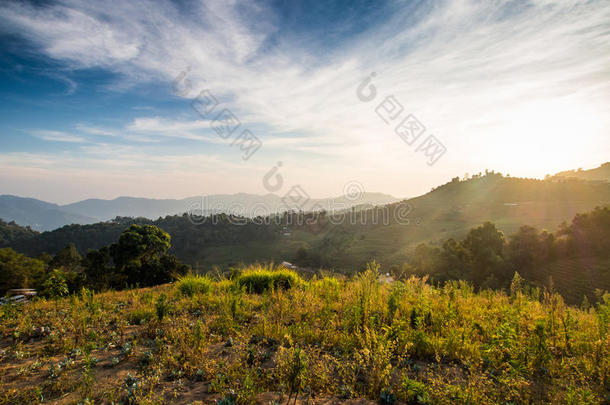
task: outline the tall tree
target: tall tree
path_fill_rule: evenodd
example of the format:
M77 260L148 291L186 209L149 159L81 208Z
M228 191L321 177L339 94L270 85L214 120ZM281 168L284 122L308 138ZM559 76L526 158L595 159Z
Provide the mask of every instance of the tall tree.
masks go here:
M39 288L45 276L45 265L41 260L33 259L18 253L9 248L0 249L0 294L4 294L8 289L15 288Z
M503 233L497 229L495 225L491 222L486 222L482 225L472 229L470 231L462 243L465 248L470 252L471 270L470 278L477 286L490 286L491 280L500 280L509 279L511 275L506 272L503 252L505 244L505 239Z

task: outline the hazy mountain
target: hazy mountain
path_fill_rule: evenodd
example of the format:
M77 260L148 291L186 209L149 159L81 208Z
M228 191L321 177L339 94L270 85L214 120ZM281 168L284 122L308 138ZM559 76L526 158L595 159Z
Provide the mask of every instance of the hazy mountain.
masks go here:
M168 215L176 215L189 212L206 215L212 213L233 213L249 217L264 216L286 210L287 208L300 209L307 211L320 209L329 210L338 210L352 207L356 205L367 204L381 205L397 201L395 197L380 193L363 193L359 195L355 195L353 199L343 196L335 198L299 200L298 194L294 193L294 198L283 198L274 194L258 195L242 193L229 195L227 194L192 197L178 200L174 199L153 199L126 197L122 197L112 200L90 199L67 205L61 206L62 210L70 213L92 217L102 220L108 220L118 216L129 217L142 217L154 219Z
M557 180L564 179L578 179L592 181L610 181L610 162L606 162L597 168L586 170L579 169L577 170L571 170L560 172L550 178Z
M90 199L62 206L34 199L7 195L0 196L0 219L15 222L23 226L29 226L37 230L50 230L71 224L89 224L112 219L116 217L140 217L155 219L169 215L180 215L188 212L207 215L214 213L233 213L249 217L265 216L291 208L295 210L301 209L306 211L323 209L328 211L345 209L358 205L381 205L397 201L395 197L380 193L366 193L358 194L351 198L343 196L335 198L319 199L299 199L298 194L294 194L294 198L283 198L274 194L260 195L239 193L230 195L226 194L180 199L154 199L127 197L120 197L112 200Z
M67 224L90 224L98 221L97 219L74 213L66 212L58 205L31 198L25 198L9 195L0 195L0 219L7 221L14 221L20 225L25 226L29 226L33 229L38 230L49 230L57 228Z

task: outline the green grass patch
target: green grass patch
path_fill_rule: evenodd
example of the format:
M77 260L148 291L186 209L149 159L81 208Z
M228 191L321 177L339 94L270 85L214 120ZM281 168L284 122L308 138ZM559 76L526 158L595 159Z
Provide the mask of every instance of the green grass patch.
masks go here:
M190 274L183 277L179 279L177 283L177 287L181 294L187 296L191 297L196 294L204 294L210 291L211 286L212 282L207 276L195 275Z
M146 323L152 319L155 316L153 310L144 308L139 308L132 311L127 314L127 320L130 325L141 325Z
M241 273L235 280L236 285L241 289L244 288L247 292L259 294L269 290L276 290L280 289L287 290L303 282L296 272L281 267L274 269L271 267L266 268L257 266L248 268Z

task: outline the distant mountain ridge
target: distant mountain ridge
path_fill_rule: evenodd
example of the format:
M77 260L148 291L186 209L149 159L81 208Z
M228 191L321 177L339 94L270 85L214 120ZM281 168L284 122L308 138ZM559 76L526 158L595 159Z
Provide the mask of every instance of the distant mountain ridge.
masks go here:
M31 198L26 198L9 195L0 195L0 219L7 221L13 221L22 226L28 226L33 229L41 231L55 229L67 224L91 224L99 221L98 219L75 213L68 212L62 209L59 205Z
M129 197L121 197L111 200L89 199L62 206L35 199L6 195L0 196L0 220L13 221L23 226L29 226L33 229L42 231L55 229L68 224L90 224L119 217L140 217L155 219L169 215L180 215L188 212L206 215L213 213L232 213L250 217L257 216L264 216L289 209L309 211L323 209L329 211L347 209L355 206L382 205L398 201L395 197L381 193L363 193L352 196L320 199L305 199L296 202L289 198L284 198L274 194L259 195L243 193L233 194L223 194L193 197L182 199L156 199Z

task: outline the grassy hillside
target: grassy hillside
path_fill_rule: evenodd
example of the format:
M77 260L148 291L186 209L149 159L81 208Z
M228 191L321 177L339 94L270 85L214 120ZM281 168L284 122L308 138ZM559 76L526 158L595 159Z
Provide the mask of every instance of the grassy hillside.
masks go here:
M487 291L477 294L464 282L451 282L440 290L416 278L392 284L378 283L375 265L366 272L350 279L323 278L304 281L290 271L252 268L236 273L231 281L189 277L177 283L153 288L94 294L84 290L80 295L53 301L38 300L21 307L0 306L0 404L34 403L44 398L45 403L201 404L284 403L292 396L299 403L332 403L349 400L353 403L465 404L528 403L599 404L610 400L610 294L594 308L567 308L559 296L540 291L524 292L516 281L510 294Z

